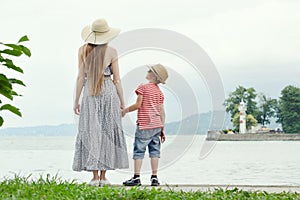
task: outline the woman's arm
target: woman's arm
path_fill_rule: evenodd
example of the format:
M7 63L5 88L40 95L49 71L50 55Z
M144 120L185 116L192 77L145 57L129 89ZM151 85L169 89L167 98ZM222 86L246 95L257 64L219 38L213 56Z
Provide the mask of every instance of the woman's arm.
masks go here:
M117 94L118 94L120 100L121 108L122 110L124 107L124 102L123 91L120 78L119 68L118 61L117 53L114 49L114 55L112 59L112 63L113 77L113 81L117 90Z
M83 48L82 46L79 50L78 55L78 72L76 84L76 94L74 104L74 111L77 116L80 112L80 107L79 102L80 94L81 94L84 83L85 76L84 75L84 68L83 63L81 58L82 54L82 48Z

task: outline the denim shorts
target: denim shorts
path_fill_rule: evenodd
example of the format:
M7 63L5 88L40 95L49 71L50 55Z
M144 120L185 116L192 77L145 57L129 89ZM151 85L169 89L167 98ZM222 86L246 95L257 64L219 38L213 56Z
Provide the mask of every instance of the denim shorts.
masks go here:
M150 159L152 157L156 157L160 158L160 148L161 144L160 140L161 128L157 128L151 129L141 130L137 127L135 135L134 146L133 155L133 159L143 159L145 154L146 148L148 146L149 155Z

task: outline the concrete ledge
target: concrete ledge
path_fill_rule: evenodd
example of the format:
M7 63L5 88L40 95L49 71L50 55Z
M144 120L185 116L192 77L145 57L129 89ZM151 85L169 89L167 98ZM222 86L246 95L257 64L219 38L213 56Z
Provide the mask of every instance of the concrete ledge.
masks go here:
M220 131L208 131L208 133L206 139L206 140L215 141L300 141L300 134L280 134L276 133L272 134L257 133L237 134L225 134Z
M191 191L195 192L196 191L214 191L215 189L219 189L230 190L236 188L246 191L265 191L269 193L273 193L288 192L292 192L292 193L296 192L300 194L300 186L277 185L217 185L197 184L193 185L189 184L184 185L184 184L177 185L173 184L169 185L162 185L154 188L160 188L165 190L182 191L188 192ZM147 188L151 189L153 187L149 185L142 185L141 188ZM124 187L126 186L118 185L113 185L111 186L118 187ZM129 188L132 188L127 186L126 188L131 189Z

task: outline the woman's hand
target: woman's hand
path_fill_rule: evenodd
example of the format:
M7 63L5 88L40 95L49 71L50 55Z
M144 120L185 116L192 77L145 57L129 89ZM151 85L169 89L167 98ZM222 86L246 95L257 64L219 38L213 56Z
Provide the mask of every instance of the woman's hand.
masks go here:
M75 104L74 108L73 109L75 114L78 115L80 114L80 104Z
M122 111L122 117L124 117L126 115L127 111L126 110L128 109L124 109L120 110Z

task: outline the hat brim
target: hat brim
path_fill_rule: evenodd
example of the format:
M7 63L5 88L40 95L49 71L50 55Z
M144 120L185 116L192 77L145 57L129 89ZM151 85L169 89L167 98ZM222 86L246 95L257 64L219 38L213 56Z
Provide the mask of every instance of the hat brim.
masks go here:
M158 79L159 78L160 83L165 84L165 81L160 80L160 78L156 71L154 70L152 66L147 66L155 75Z
M94 32L91 30L91 26L87 26L85 27L84 27L81 33L81 36L84 41L88 43L95 44L105 44L109 42L119 35L119 34L121 30L117 28L112 28L110 27L109 31L103 33L95 32Z

